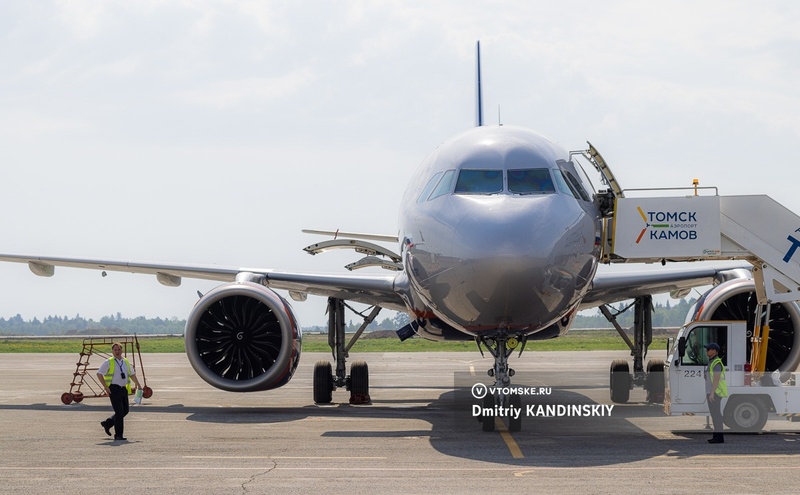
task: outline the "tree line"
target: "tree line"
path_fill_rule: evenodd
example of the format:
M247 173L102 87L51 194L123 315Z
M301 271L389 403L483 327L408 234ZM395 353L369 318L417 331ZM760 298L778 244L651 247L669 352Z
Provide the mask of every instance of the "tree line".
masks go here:
M130 318L123 318L119 312L114 315L105 316L97 320L83 318L79 314L74 317L49 316L43 319L24 320L20 314L10 318L0 318L0 335L8 336L87 335L138 334L182 334L187 321L173 317L169 319L140 317ZM687 313L696 300L683 300L672 306L668 301L665 305L655 304L652 319L654 328L679 327L684 323ZM396 330L409 323L409 317L404 313L398 313L395 317L372 321L366 331L389 330ZM592 316L578 315L572 328L613 328L604 316L597 309L597 314ZM633 326L633 310L618 316L618 321L624 329ZM350 320L346 328L346 332L354 332L362 325L360 320ZM303 328L307 331L326 331L326 326L313 326ZM630 303L621 303L612 308L612 312L618 312Z
M82 335L143 334L183 334L186 321L175 318L168 319L139 317L133 318L123 318L119 312L118 314L103 317L97 320L82 318L79 314L72 318L57 316L49 316L41 320L34 318L30 320L24 320L19 314L8 319L0 318L0 335L29 335L36 336L59 335Z

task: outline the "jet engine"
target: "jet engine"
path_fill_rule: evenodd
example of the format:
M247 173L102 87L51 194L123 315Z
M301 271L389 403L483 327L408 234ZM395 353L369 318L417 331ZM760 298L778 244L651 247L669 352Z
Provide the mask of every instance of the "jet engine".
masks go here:
M699 299L689 316L689 321L708 320L742 320L747 322L748 342L747 352L749 357L751 349L750 338L753 334L757 303L754 279L739 279L728 280L714 287ZM794 371L800 363L800 310L796 302L772 304L770 310L770 329L766 363L766 371Z
M253 282L237 282L216 287L199 300L188 317L185 332L185 346L189 361L201 378L214 387L224 390L238 392L261 391L283 386L290 380L298 364L301 351L301 332L289 303L272 290Z

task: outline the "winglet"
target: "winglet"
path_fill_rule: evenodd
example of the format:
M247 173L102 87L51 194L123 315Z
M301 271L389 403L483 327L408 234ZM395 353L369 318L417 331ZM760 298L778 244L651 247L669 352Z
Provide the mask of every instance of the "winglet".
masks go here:
M478 127L483 125L483 101L481 79L481 70L480 47L480 41L476 41L476 46L476 126Z

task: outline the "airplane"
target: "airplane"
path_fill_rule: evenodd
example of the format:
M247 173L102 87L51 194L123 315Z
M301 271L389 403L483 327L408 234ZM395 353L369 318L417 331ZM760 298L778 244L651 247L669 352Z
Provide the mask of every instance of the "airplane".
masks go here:
M608 304L635 299L637 315L633 378L626 361L611 364L611 399L625 403L633 381L646 386L657 399L662 362L645 365L652 294L686 295L692 287L715 285L703 300L716 302L693 316L700 318L746 313L753 302L754 283L746 270L705 265L671 270L654 265L637 271L598 271L603 262L604 220L620 188L601 155L591 146L582 154L599 170L609 189L597 191L574 154L534 130L506 125L485 125L480 78L480 47L477 43L476 126L445 141L423 161L407 186L400 206L397 236L308 230L333 238L304 248L313 255L336 249L352 249L367 256L347 268L380 266L390 274L323 274L291 272L260 268L212 266L1 254L0 261L26 263L35 275L50 277L58 267L151 274L166 286L179 286L183 277L218 281L222 284L201 296L187 318L185 342L189 361L199 376L212 386L232 392L261 391L283 387L295 373L301 353L302 332L289 301L275 290L287 291L293 301L304 301L309 294L328 298L328 335L335 362L319 361L313 369L313 402L330 403L337 387L349 389L351 403L369 403L369 375L366 361L354 361L346 373L350 347L381 308L406 312L412 321L397 333L403 338L414 335L437 340L474 339L481 354L485 348L492 356L495 364L487 372L498 387L509 386L514 373L507 360L513 352L523 353L527 343L565 335L580 310L599 306L613 320ZM345 300L375 307L350 343L345 341ZM781 332L779 319L800 321L796 310L773 311L773 330ZM487 398L485 404L519 402L514 394ZM483 420L483 430L492 431L495 423ZM397 243L397 252L376 243ZM785 332L793 332L793 322L784 322ZM727 281L750 281L728 288ZM512 421L509 430L519 430L521 424Z

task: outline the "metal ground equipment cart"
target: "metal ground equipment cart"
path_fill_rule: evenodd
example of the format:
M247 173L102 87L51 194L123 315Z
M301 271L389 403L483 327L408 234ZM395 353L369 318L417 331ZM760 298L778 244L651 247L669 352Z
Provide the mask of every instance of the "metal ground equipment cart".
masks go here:
M142 397L147 398L151 397L153 393L152 389L148 387L142 361L138 337L134 336L102 337L87 338L83 340L83 347L80 353L69 391L61 394L61 402L66 405L73 402L79 403L85 398L107 397L102 383L98 382L96 374L102 362L112 357L112 345L119 342L123 347L123 357L130 357L131 364L134 368L142 386Z

